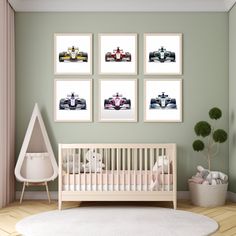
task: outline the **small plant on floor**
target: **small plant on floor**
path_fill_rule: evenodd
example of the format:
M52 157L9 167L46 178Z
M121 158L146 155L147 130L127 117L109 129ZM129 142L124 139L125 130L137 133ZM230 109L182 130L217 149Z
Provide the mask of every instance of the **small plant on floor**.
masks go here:
M211 160L218 152L220 143L224 143L227 139L227 135L228 136L226 131L222 129L216 129L210 124L206 121L200 121L195 125L194 130L197 136L201 136L203 138L208 138L205 142L199 139L195 140L192 145L194 151L203 151L203 153L207 160L208 164L208 168L210 171L211 165ZM219 108L215 107L209 110L209 117L213 120L217 120L221 118L222 114L221 110Z

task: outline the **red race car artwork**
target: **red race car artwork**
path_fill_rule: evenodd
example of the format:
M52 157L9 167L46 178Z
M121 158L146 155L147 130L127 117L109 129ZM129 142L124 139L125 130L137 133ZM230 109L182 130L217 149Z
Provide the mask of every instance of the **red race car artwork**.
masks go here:
M117 49L114 49L113 52L107 52L105 55L105 61L108 62L120 62L122 61L127 62L131 62L131 53L127 52L124 52L122 48L121 50L118 46Z

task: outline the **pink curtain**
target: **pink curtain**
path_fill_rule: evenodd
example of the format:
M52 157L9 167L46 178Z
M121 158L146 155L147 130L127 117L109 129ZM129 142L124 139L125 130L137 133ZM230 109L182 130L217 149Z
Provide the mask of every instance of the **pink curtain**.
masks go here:
M15 194L14 165L15 163L15 67L14 28L14 11L9 4L7 0L0 0L0 68L0 134L0 209L6 205L10 202L14 200Z

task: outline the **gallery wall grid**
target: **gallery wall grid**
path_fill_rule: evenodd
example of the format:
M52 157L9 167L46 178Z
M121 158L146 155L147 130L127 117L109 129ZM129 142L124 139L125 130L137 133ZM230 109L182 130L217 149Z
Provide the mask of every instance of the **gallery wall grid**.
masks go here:
M97 107L96 121L101 122L138 122L138 104L142 99L143 103L143 122L182 122L182 78L178 78L182 73L182 33L143 33L143 73L144 77L143 82L138 79L139 72L138 69L138 58L139 53L138 40L139 34L135 33L101 33L97 35L97 45L98 55L95 59L93 48L96 48L92 33L54 33L54 74L58 77L54 79L54 122L93 122L93 110L95 110L94 104L97 102ZM98 85L97 97L93 96L93 80L94 61L98 65L97 69L99 78L96 82ZM143 83L143 98L139 98L138 87L139 82Z

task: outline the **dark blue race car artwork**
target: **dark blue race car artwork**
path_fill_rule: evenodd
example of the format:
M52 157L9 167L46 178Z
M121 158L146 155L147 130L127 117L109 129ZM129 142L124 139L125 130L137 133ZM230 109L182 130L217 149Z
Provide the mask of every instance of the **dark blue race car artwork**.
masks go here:
M164 93L166 92L162 92L162 94L158 95L159 96L155 98L151 98L150 105L150 109L177 109L176 100L175 98L170 98L169 96Z
M149 53L149 62L159 62L163 63L168 61L171 62L176 62L176 59L175 52L168 51L162 46L158 51L154 51Z
M82 98L81 98L73 92L70 94L66 96L68 97L60 99L59 108L61 110L86 110L86 100Z

